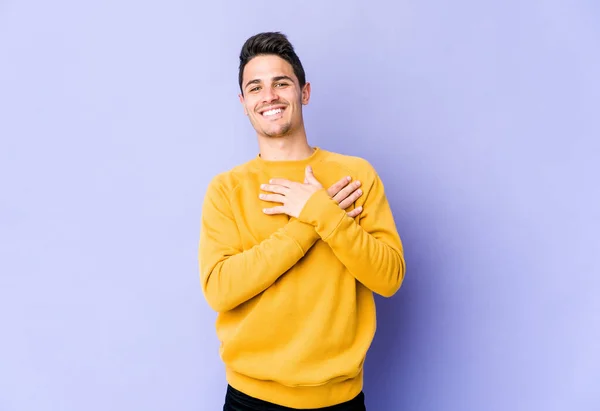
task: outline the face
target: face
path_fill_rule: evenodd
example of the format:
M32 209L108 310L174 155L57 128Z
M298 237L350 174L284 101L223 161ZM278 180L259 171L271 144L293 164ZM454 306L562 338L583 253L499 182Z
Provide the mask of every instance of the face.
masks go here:
M301 88L290 64L282 58L272 55L254 57L244 68L242 84L243 93L239 97L245 112L258 135L273 138L286 136L303 127L302 110L302 105L308 104L310 93L310 83Z

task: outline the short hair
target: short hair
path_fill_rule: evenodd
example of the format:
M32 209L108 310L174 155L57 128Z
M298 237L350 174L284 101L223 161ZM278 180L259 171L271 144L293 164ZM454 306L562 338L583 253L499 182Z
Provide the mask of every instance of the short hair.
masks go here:
M275 55L287 61L292 67L295 75L298 79L301 88L306 84L304 68L292 45L284 34L277 32L263 32L254 35L247 39L242 48L239 57L240 61L239 70L239 84L240 90L243 95L243 90L242 86L244 69L247 63L253 58L260 55Z

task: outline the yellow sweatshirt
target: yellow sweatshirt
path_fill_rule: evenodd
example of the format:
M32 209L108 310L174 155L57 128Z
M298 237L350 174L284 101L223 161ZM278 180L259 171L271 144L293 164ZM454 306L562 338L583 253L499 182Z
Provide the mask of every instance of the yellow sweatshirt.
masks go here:
M364 159L330 152L317 147L309 158L296 161L265 161L260 156L215 177L210 183L203 204L199 250L200 274L202 289L208 303L217 313L216 329L228 383L248 395L292 408L319 408L350 400L363 389L363 362L376 330L376 315L373 293L391 297L399 288L404 278L405 266L402 246L381 180L370 164ZM303 183L306 165L311 165L315 176L324 188L311 196L298 218L263 214L263 208L279 205L259 199L260 185L274 178L285 178ZM361 181L363 194L350 209L342 210L325 190L345 175ZM363 212L354 219L346 215L347 211L362 204Z

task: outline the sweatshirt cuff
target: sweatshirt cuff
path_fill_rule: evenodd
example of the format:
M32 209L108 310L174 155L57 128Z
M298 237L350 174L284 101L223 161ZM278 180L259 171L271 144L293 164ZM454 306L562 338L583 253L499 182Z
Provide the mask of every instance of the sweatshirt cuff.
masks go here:
M304 256L314 243L319 239L319 235L315 230L314 226L311 225L292 217L284 229L287 234L296 242L302 252L302 256Z
M323 240L327 239L336 229L347 215L345 211L331 198L325 189L321 189L313 194L306 203L299 216L298 219L314 227L316 231Z

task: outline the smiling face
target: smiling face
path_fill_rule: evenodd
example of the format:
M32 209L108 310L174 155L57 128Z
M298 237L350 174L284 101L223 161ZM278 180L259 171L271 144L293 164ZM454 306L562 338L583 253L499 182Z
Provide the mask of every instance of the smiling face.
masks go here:
M302 105L308 104L310 93L310 83L301 87L291 65L283 59L274 55L260 55L251 59L244 68L242 84L243 93L239 97L244 108L244 112L249 118L251 123L259 136L271 138L288 136L304 129L302 113Z

